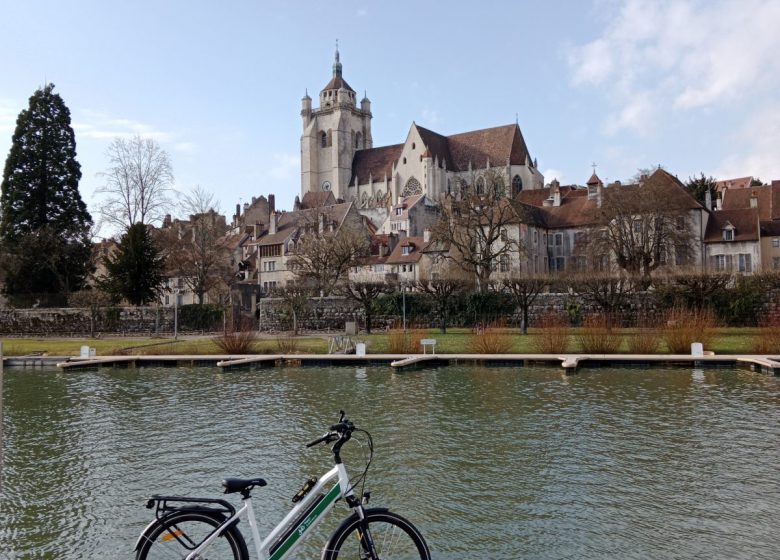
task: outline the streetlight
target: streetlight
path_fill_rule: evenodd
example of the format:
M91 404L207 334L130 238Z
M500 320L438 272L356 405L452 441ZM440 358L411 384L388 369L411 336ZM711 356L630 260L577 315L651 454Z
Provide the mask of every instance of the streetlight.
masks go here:
M402 282L401 286L402 290L402 310L403 322L402 321L404 333L405 331L406 333L406 317L405 298L405 294L406 284Z
M180 291L177 287L173 289L174 299L174 340L178 340L178 296Z

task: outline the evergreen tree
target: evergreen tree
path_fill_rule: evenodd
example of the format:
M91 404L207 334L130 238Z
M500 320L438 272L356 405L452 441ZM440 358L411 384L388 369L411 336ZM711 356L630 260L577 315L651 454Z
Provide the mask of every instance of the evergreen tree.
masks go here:
M709 190L711 197L711 202L714 203L716 195L716 180L712 177L706 177L702 171L699 177L690 177L688 181L685 183L685 187L692 196L704 206L706 199L706 194Z
M130 226L122 236L115 254L106 258L105 265L108 272L108 277L103 286L105 291L119 298L123 298L133 305L142 305L154 301L160 292L163 280L164 260L154 242L146 225L141 223L137 223Z
M29 98L29 108L20 113L5 166L0 191L0 242L3 252L4 290L12 299L47 295L66 296L70 292L81 288L90 269L90 229L93 221L80 195L78 185L81 175L80 165L76 160L76 143L68 109L59 95L53 93L54 84L48 84Z

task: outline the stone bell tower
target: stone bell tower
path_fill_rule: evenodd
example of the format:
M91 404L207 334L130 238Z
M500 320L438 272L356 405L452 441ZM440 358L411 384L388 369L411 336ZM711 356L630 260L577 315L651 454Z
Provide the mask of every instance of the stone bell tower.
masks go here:
M301 196L307 192L332 191L336 199L346 199L347 188L351 177L353 157L356 151L372 147L370 101L364 96L358 109L355 92L343 78L339 52L337 47L330 81L321 91L319 97L319 108L312 109L312 100L307 93L302 100L301 116L303 121L303 133L301 139Z

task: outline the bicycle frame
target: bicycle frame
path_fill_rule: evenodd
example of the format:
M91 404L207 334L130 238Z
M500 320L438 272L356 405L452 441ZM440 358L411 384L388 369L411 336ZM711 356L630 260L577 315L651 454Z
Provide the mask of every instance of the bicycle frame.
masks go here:
M199 558L202 553L207 550L211 543L243 515L247 515L258 560L284 560L306 536L310 529L315 528L333 507L338 499L343 497L354 496L345 467L341 462L321 477L311 489L288 513L284 518L265 538L261 540L250 497L245 499L243 505L237 511L185 558L189 560ZM336 480L336 484L328 489L329 482Z

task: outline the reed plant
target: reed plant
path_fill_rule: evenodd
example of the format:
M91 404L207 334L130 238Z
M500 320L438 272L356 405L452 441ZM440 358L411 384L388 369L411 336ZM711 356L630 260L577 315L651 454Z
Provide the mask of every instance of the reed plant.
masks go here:
M298 340L292 332L278 336L276 339L276 344L277 348L281 354L293 354L297 353L298 349Z
M471 339L471 348L473 353L482 354L505 354L510 352L512 348L512 344L511 335L507 332L503 321L497 321L478 331Z
M754 338L752 339L751 344L750 351L757 354L780 354L780 321L777 319L759 321L759 327Z
M629 335L627 341L629 352L633 354L652 354L657 352L661 341L661 334L659 326L656 320L639 317L636 323L636 331L634 335Z
M236 327L231 330L226 332L219 336L212 338L215 344L224 354L251 354L256 353L257 334L253 320L244 317Z
M566 353L570 347L570 338L571 328L567 317L562 314L553 312L547 312L540 317L538 322L539 332L531 343L531 347L535 353L545 354Z
M676 307L669 310L666 316L666 324L664 328L662 337L670 353L677 354L689 354L691 350L691 344L695 342L701 342L706 350L713 343L717 323L714 313L709 308L697 309L690 309L683 307Z
M581 348L582 352L592 354L608 354L617 353L623 341L623 335L617 330L612 328L613 324L613 318L607 314L590 314L585 317L581 328L576 338Z
M387 340L387 349L388 353L397 354L416 354L422 352L421 342L426 336L427 331L424 329L414 328L404 331L400 323L396 323L393 328L388 331Z

